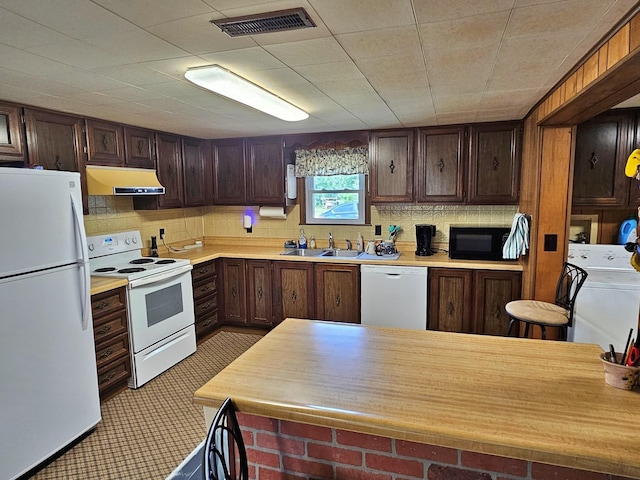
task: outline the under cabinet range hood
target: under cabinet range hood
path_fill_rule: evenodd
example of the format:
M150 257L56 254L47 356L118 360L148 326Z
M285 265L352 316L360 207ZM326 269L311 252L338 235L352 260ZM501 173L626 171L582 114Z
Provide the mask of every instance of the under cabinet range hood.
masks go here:
M118 167L111 167L90 165L86 167L87 187L88 195L154 195L165 194L165 189L160 183L156 175L155 170L136 168Z

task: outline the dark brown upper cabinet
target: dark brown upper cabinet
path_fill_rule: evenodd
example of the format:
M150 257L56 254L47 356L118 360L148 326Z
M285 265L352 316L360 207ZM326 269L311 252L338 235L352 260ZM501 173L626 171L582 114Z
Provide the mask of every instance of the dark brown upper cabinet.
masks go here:
M498 122L487 124L474 124L469 127L469 169L467 203L474 204L517 204L519 196L521 126L520 122Z
M202 206L211 203L212 197L211 167L210 156L210 148L209 141L195 138L185 137L182 140L183 175L184 181L183 187L184 193L184 206Z
M248 195L247 202L251 205L285 205L285 187L284 142L282 137L247 138L246 148L247 160L247 191Z
M16 105L4 102L0 102L0 162L6 161L15 162L24 161L26 157L24 147L25 143L24 134L21 123L20 107Z
M214 204L238 205L242 205L246 204L246 177L245 156L244 152L245 144L243 138L234 139L214 140L212 145L214 172Z
M624 169L626 160L632 149L633 127L633 115L627 111L613 111L598 116L576 127L576 140L574 164L573 200L573 206L580 207L590 206L601 207L609 206L618 207L623 207L627 205L629 197L629 179L625 176Z
M125 126L124 128L125 158L125 163L127 166L151 169L155 169L156 163L154 145L154 131Z
M376 131L371 133L370 142L370 158L371 170L370 195L372 203L408 203L413 202L414 130L398 130Z
M125 162L124 135L124 128L120 125L92 119L86 119L86 128L88 152L88 164L106 165L123 166Z
M417 177L416 182L416 202L464 203L464 186L465 172L464 167L466 158L464 145L465 141L465 129L462 125L453 127L445 127L423 128L418 131L418 144L416 160Z

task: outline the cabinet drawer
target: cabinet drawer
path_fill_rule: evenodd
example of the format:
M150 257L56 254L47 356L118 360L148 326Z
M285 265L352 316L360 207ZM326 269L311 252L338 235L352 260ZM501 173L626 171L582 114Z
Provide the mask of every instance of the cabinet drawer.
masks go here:
M206 278L215 274L216 272L215 267L215 263L212 259L212 261L205 262L194 266L192 272L192 276L193 282L197 282L199 280Z
M126 310L121 310L112 314L94 318L94 339L96 344L98 344L120 334L127 332L127 314Z
M99 390L102 392L107 389L128 379L131 373L130 357L127 355L122 357L117 361L110 363L102 369L98 369L98 380Z
M213 330L218 324L218 312L217 310L212 313L204 315L201 318L197 319L195 325L197 338L199 338Z
M217 309L217 295L214 295L204 298L195 302L195 315L196 319L200 319L203 316Z
M212 294L216 292L216 283L217 277L215 276L213 277L194 284L193 289L194 298L197 300L201 298Z
M112 290L92 296L92 313L94 318L111 313L119 309L126 309L126 292L124 288L121 288L116 290Z
M96 359L98 371L105 367L115 360L123 356L128 356L129 352L128 335L125 333L114 338L110 341L96 348Z

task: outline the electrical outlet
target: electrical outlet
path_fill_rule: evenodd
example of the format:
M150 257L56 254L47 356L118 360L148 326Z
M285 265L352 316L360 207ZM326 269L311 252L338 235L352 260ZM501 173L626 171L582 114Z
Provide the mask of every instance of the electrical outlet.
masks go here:
M375 235L378 236L382 235L382 229L381 225L375 225Z
M165 230L164 228L160 228L159 231L159 236L161 240L164 239L165 234Z

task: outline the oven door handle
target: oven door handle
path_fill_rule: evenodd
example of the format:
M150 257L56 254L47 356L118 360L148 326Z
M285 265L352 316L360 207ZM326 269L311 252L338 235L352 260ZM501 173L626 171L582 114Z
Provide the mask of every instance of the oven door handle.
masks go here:
M181 266L166 272L151 275L138 279L130 280L128 284L129 289L131 289L155 283L163 282L163 281L177 277L192 270L193 268L191 264Z

